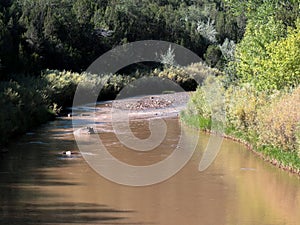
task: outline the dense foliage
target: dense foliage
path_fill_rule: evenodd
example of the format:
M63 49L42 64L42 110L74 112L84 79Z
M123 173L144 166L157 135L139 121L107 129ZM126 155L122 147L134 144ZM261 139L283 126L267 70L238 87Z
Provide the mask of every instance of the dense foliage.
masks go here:
M300 2L296 0L287 0L283 1L275 0L263 1L257 0L253 1L225 0L225 4L233 14L244 14L247 20L245 33L241 41L236 44L234 53L227 62L224 69L225 76L220 79L224 86L223 94L226 119L222 121L225 128L225 134L241 139L253 145L256 151L262 153L264 158L279 166L300 174L300 98L300 69L299 65L300 59ZM204 86L198 88L191 98L187 110L182 113L182 119L192 125L202 129L213 129L212 125L214 110L211 106L214 101L206 97L208 88ZM224 43L219 49L222 51Z
M253 145L256 150L261 152L270 160L280 166L290 169L296 169L294 172L300 173L300 103L300 86L289 93L275 92L270 95L269 93L258 91L252 86L245 85L233 87L224 90L225 101L224 102L226 118L224 122L224 134L244 140ZM198 88L196 92L192 95L191 99L188 105L188 109L181 114L182 120L191 125L201 129L208 130L212 130L212 114L216 112L211 109L212 101L207 98L207 90L204 86Z
M225 121L217 121L225 125L226 133L250 142L262 153L282 165L295 168L300 172L300 122L300 98L300 4L299 0L127 0L2 0L0 4L0 95L0 143L6 142L9 137L47 120L62 107L70 105L78 83L88 79L92 84L103 83L104 87L100 94L100 98L113 98L127 84L143 76L157 76L164 79L169 79L179 84L186 90L194 90L197 86L195 79L201 84L192 96L188 106L188 110L182 113L182 120L205 129L211 129L213 112L221 105L211 95L215 88L210 86L213 79L222 86L220 94L224 97ZM205 61L185 67L164 67L160 64L145 63L137 67L130 66L118 72L121 74L97 76L82 73L97 57L116 46L130 42L150 39L164 40L179 44L193 51ZM163 58L162 63L169 63L172 59L172 54Z
M151 73L146 75L137 71L133 74L129 75L109 74L105 74L100 76L86 73L79 73L66 71L50 70L46 70L39 76L23 76L19 75L10 76L10 81L0 82L0 145L8 142L10 138L17 134L21 134L30 129L52 118L67 106L72 105L75 92L79 82L82 88L87 88L87 93L97 95L99 100L114 99L123 87L131 83L131 87L134 88L132 82L144 76L150 76L159 77L162 79L170 79L188 90L195 89L197 84L194 79L200 82L210 75L216 76L220 76L221 72L208 67L202 63L197 63L183 68L173 67L166 67L162 70L156 69ZM92 89L99 87L99 84L103 84L100 94Z
M5 0L0 2L0 52L1 70L4 75L8 72L38 72L42 69L50 69L71 70L81 72L98 57L115 46L125 43L140 40L154 39L168 41L183 45L203 58L209 46L216 46L223 44L226 38L235 42L241 39L244 31L245 19L243 15L234 16L231 12L227 12L222 0L185 0L181 1L167 0L162 1L150 0L116 0L112 1L102 0ZM223 56L218 52L212 52L211 48L206 55L209 63L214 66ZM218 66L222 66L219 62Z
M245 34L241 42L237 45L236 54L236 69L237 75L241 82L253 83L258 90L278 90L286 88L295 87L300 84L299 57L299 41L300 35L299 30L300 2L292 0L282 1L277 0L273 1L245 1L244 6L248 9L247 13L248 17ZM234 5L235 0L229 1Z

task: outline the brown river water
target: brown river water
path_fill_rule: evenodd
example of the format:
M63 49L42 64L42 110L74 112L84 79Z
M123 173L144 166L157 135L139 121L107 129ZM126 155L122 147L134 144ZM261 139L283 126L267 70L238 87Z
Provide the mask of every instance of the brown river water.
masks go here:
M71 118L63 117L55 121L50 122L20 138L9 146L9 152L0 158L0 225L24 225L31 224L52 225L83 224L87 225L106 224L126 224L197 225L295 225L300 224L300 181L298 177L278 169L264 162L250 152L242 145L228 140L224 140L219 154L211 166L203 172L198 172L198 166L209 138L208 134L200 134L198 145L190 161L175 175L166 181L148 186L140 187L134 187L117 184L104 178L94 171L80 155L72 157L65 157L60 153L68 150L78 152L77 146L74 140ZM103 125L108 131L100 134L104 144L113 156L126 163L139 166L152 164L162 160L172 153L177 144L181 128L187 133L195 131L180 124L177 117L165 118L168 128L168 132L162 145L152 151L143 153L130 150L124 147L118 140L108 124ZM150 133L147 119L131 120L131 128L138 138L146 138Z

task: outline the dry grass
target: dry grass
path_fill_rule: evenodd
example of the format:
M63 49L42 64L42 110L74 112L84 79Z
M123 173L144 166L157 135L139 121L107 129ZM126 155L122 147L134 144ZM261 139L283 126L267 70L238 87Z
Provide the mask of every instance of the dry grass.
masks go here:
M259 135L259 145L271 145L282 149L288 151L292 151L299 150L299 135L300 113L300 86L291 93L283 95L280 99L274 101L269 105L265 107L258 111L258 120L259 122L257 128Z

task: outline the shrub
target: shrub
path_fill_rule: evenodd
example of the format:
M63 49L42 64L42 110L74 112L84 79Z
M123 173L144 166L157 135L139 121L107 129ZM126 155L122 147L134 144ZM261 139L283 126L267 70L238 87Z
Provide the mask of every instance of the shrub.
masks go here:
M196 121L196 124L191 124L194 126L198 126L204 129L211 129L215 131L224 131L222 129L225 122L225 107L224 90L221 84L220 78L209 76L204 82L202 86L198 87L196 91L192 94L189 103L188 101L187 109L181 115L183 120L189 123Z
M212 68L201 62L197 63L194 63L184 68L190 76L198 82L198 84L202 84L208 76L209 77L222 77L224 74L222 72L215 68Z
M300 110L300 86L291 93L287 93L280 98L273 101L271 104L264 107L258 111L258 120L259 122L257 127L259 135L259 146L269 145L280 148L287 151L294 151L299 148L299 132Z
M264 92L258 92L254 87L249 84L245 84L241 86L232 86L227 89L226 94L226 104L227 126L232 127L236 130L246 131L253 130L257 123L257 111L262 107L268 102L268 95Z
M196 91L191 96L189 102L187 106L187 111L186 111L188 115L196 115L200 117L210 119L211 117L211 109L207 101L206 102L205 94L204 90L200 87L198 87Z
M48 107L48 96L45 95L43 91L43 82L32 77L18 76L15 80L11 80L6 82L1 82L0 89L0 106L1 104L0 113L0 143L6 143L11 136L24 132L30 128L38 125L49 120L53 115L50 111Z
M205 60L208 65L212 67L221 68L222 68L222 53L219 47L220 46L214 45L209 45L206 52L204 55Z
M198 84L202 84L207 77L211 76L218 77L216 76L221 76L223 75L219 70L208 67L208 66L201 62L197 63L194 63L188 66L184 67L168 67L161 71L159 70L154 70L152 74L153 76L157 76L161 78L167 78L175 82L181 86L184 90L189 91L196 90Z
M43 78L46 82L45 90L51 101L52 102L54 102L60 106L62 106L71 105L73 96L76 90L78 83L82 80L82 76L78 73L74 73L67 71L46 70L42 75L42 80Z

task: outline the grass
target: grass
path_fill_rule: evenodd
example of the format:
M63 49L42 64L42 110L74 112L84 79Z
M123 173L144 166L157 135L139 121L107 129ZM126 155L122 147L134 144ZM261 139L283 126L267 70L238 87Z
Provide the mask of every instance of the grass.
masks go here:
M188 125L192 127L198 128L202 130L210 130L211 126L211 120L200 116L194 115L190 115L186 114L184 111L180 113L180 117L183 122Z

